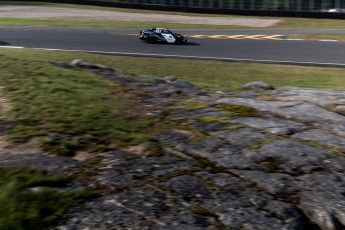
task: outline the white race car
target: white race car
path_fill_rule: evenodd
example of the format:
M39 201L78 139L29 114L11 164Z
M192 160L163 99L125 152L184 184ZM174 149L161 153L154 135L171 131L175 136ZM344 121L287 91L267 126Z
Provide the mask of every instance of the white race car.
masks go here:
M149 29L145 29L139 32L139 39L144 40L148 43L161 43L180 44L186 44L187 42L187 36L176 33L164 28L151 28Z

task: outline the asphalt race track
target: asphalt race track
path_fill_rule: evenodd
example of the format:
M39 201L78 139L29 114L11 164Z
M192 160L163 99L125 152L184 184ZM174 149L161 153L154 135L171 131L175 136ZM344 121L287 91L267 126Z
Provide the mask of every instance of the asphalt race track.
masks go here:
M138 29L109 29L77 28L26 26L21 27L0 27L0 46L5 47L11 47L16 46L28 48L60 49L122 55L148 56L203 59L212 59L228 61L244 61L293 64L323 66L332 66L345 67L345 42L335 41L287 40L283 37L290 34L325 34L329 33L345 34L345 30L172 30L189 36L188 43L184 45L148 44L138 39Z

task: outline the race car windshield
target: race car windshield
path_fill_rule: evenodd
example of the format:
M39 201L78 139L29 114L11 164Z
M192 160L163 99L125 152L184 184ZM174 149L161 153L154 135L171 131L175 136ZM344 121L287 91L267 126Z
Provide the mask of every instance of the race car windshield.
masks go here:
M168 30L161 30L161 33L168 34L172 34L172 32Z

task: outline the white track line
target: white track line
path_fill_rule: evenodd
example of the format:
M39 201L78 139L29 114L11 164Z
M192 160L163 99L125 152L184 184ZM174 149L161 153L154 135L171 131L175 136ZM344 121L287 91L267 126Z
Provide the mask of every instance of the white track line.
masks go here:
M13 48L18 49L23 48L25 47L15 46L0 46L0 48Z
M326 66L341 67L345 67L345 64L337 63L330 63L308 62L285 61L270 60L260 59L246 59L232 58L210 57L194 56L180 55L158 54L136 53L119 52L105 51L98 51L80 50L64 49L42 48L28 48L31 49L41 50L58 51L81 52L99 54L111 55L132 56L148 57L167 58L177 58L186 59L209 60L213 60L235 62L250 62L257 63L280 64L302 65L313 66ZM0 48L24 48L26 47L12 46L0 46Z

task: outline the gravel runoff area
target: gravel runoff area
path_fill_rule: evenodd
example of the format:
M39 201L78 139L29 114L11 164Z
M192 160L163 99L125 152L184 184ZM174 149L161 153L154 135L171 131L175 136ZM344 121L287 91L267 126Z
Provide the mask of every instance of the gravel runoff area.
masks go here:
M152 14L132 13L100 10L80 9L56 7L32 6L0 6L0 18L34 18L57 19L86 19L105 20L128 21L154 21L174 23L197 24L220 25L234 25L239 26L262 27L267 27L272 26L280 22L280 20L270 19L241 18L235 17L212 17L190 16L173 15L165 14Z

